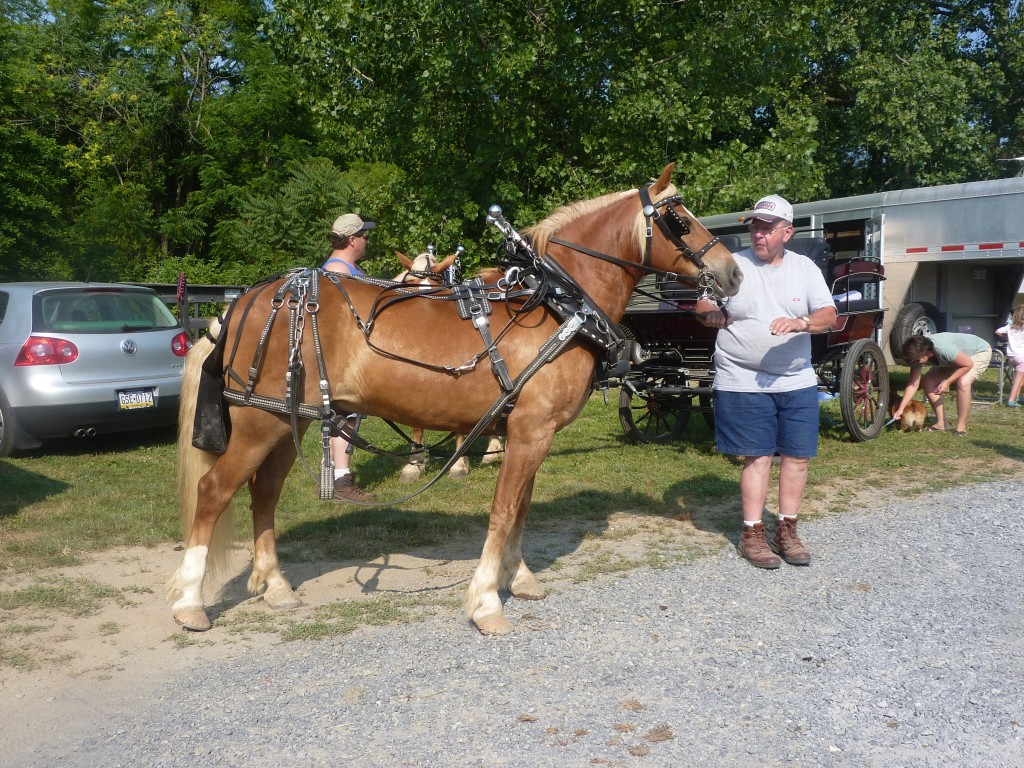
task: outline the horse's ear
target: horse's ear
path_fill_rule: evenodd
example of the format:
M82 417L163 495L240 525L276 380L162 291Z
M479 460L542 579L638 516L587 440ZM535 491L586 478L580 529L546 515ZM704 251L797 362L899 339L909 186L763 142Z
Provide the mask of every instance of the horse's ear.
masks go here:
M396 250L395 253L396 256L399 261L406 270L412 270L413 262L402 252Z
M656 195L666 189L671 182L672 174L676 163L669 163L664 169L659 177L654 183L651 188L651 193Z
M439 274L448 268L454 261L457 257L459 253L454 253L447 257L442 261L434 265L431 271L436 274Z

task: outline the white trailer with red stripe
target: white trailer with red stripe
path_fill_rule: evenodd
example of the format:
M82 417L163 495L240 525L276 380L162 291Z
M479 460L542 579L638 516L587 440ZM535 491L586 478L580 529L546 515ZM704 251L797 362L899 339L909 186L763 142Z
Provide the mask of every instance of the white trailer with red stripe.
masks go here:
M1024 278L1024 177L886 192L822 201L794 204L795 237L823 237L836 257L878 259L884 266L886 280L882 284L882 305L886 311L879 341L891 363L906 337L914 332L965 331L995 342L994 330L1004 324L1012 307L1023 299L1017 296ZM742 221L751 211L703 217L701 221L715 234L737 236L745 246L750 240Z

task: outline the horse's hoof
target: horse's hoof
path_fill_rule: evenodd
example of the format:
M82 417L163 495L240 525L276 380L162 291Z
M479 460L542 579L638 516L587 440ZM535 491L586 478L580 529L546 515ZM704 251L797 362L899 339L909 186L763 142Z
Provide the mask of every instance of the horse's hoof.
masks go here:
M546 596L546 590L535 582L531 585L527 585L519 586L513 585L510 590L513 596L519 599L526 600L543 600Z
M511 633L513 629L512 625L502 613L498 613L483 617L473 619L474 623L482 634L487 635L503 635Z
M264 600L267 605L276 611L291 610L302 606L303 604L300 598L290 588L278 590L273 592L269 591L264 594Z
M461 479L467 477L469 473L467 469L462 468L458 467L453 467L449 472L449 476L453 479Z
M413 470L411 471L403 470L399 478L399 482L405 484L410 484L415 482L419 479L421 475L419 470Z
M181 610L173 613L174 620L186 630L200 632L209 630L212 625L206 612L200 608L194 608Z

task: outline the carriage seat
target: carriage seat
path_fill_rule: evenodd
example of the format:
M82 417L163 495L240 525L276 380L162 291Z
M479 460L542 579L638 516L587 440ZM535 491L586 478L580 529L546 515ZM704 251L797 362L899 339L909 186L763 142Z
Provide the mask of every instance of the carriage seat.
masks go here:
M875 259L855 258L840 263L834 267L830 286L839 313L873 310L881 309L880 282L885 279L883 265Z
M828 271L832 256L828 242L823 237L805 237L799 238L793 237L785 246L786 250L806 256L820 269L824 277L828 280Z

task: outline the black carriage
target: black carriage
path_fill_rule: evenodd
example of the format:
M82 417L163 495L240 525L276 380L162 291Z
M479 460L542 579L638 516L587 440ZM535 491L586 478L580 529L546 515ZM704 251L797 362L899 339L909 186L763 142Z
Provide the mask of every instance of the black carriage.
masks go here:
M652 282L639 287L620 324L629 340L630 367L621 384L619 414L626 436L635 442L667 443L680 437L694 413L700 413L709 425L713 425L714 348L716 331L700 324L693 313L696 302L696 288L679 283ZM843 422L855 442L877 438L886 421L889 401L889 379L886 361L878 340L884 316L881 299L884 266L876 259L862 258L838 259L832 255L826 240L819 237L793 238L786 249L806 255L820 267L832 291L838 310L837 320L828 332L812 336L812 357L822 401L838 398Z

